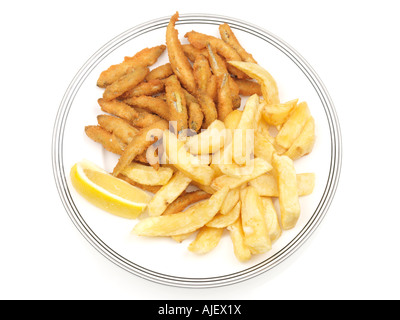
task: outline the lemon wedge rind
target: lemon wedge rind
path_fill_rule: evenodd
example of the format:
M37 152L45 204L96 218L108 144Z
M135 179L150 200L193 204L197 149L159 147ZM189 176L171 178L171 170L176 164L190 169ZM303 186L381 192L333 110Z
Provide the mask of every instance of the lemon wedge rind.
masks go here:
M71 169L70 174L72 185L79 194L94 205L108 212L123 218L134 219L138 217L146 208L151 197L148 193L118 178L114 177L104 170L88 160L82 160L74 165ZM137 194L138 198L142 198L140 202L130 200L113 193L90 179L85 172L86 170L90 171L97 175L104 175L104 178L111 180L115 179L114 183L124 189L128 190L129 192Z

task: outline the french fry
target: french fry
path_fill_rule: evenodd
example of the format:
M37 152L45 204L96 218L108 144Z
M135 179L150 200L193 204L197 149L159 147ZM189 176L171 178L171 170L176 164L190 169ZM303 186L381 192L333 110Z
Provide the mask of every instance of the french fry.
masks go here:
M249 185L253 186L259 192L260 196L267 197L278 197L279 193L277 181L276 177L270 172L262 175L250 181L249 180ZM296 174L297 188L298 192L298 196L306 196L312 193L315 185L315 173L302 173Z
M180 212L182 211L190 205L199 201L202 200L208 199L211 195L208 193L201 190L195 190L197 191L188 192L184 192L176 199L170 204L168 206L164 212L163 211L163 215L166 215Z
M133 229L133 233L140 236L169 236L185 234L197 230L202 227L211 220L218 212L228 192L228 188L223 188L212 195L208 200L204 200L195 204L184 211L179 213L168 215L164 215L156 217L151 217L145 218L138 222Z
M126 57L123 62L115 65L110 66L108 69L103 71L100 75L97 81L97 85L102 88L104 88L110 85L129 72L134 68L141 67L147 67L153 65L166 48L165 44L150 48L146 48L142 50L137 53L132 57Z
M292 160L296 160L300 158L305 155L309 154L312 150L314 146L315 140L315 123L314 119L311 115L307 121L298 137L294 141L290 148L283 155L289 156Z
M236 204L228 213L224 214L219 213L209 222L205 225L209 227L220 228L225 228L232 224L239 218L241 210L241 203L239 200Z
M232 130L237 128L240 121L242 115L242 111L240 110L234 110L229 114L228 114L226 118L225 117L224 122L226 129L232 129Z
M237 61L228 61L228 63L234 66L247 74L247 75L256 80L260 83L263 96L264 100L269 104L275 104L280 102L279 97L279 93L277 85L275 80L269 72L259 65L251 62Z
M189 152L193 154L199 154L197 155L214 153L223 147L225 142L225 126L223 122L219 120L216 120L211 123L207 129L194 136L190 136L186 142L186 147Z
M212 168L207 164L202 164L199 159L198 159L188 152L186 150L183 142L178 140L175 134L165 129L163 137L163 145L166 156L168 159L169 163L185 174L189 177L194 181L206 186L210 185L214 176L214 172Z
M265 220L264 215L264 210L261 199L255 188L250 186L240 190L240 196L242 205L241 210L242 225L244 233L244 242L251 252L253 254L265 253L271 249L271 242Z
M279 126L283 124L287 120L290 115L292 111L297 105L298 99L294 99L284 103L275 104L269 105L263 102L261 108L261 112L263 117L268 124L275 126Z
M229 190L228 194L224 202L221 207L220 212L223 215L225 215L229 213L235 207L238 202L240 198L240 192L239 188L237 188Z
M176 235L171 236L172 239L179 243L180 243L185 240L189 238L192 234L193 234L197 231L192 231L194 232L189 232L184 234Z
M263 137L267 139L273 144L274 144L275 138L270 132L270 128L271 126L267 124L263 117L260 117L259 121L258 122L258 126L256 131L260 133Z
M198 232L196 237L194 241L192 241L188 247L189 251L199 254L204 254L209 252L217 246L221 238L224 229L220 228L216 228L205 226L203 226Z
M289 157L285 156L280 156L274 153L272 160L272 164L277 174L277 178L279 194L279 202L281 218L282 228L286 230L293 228L296 224L300 215L300 207L298 195L297 184L297 179L295 169L292 161Z
M240 261L244 262L250 260L251 256L252 255L250 250L246 245L244 241L245 236L243 230L240 216L234 223L227 227L228 231L229 231L233 246L234 253L237 259Z
M142 184L149 185L163 185L167 184L170 180L173 174L173 169L166 167L161 167L157 170L150 166L145 165L133 162L130 164L121 171L121 173L129 178L134 181Z
M266 225L271 243L273 243L281 236L282 232L282 231L277 213L273 203L272 199L268 197L261 197L262 202L264 210L263 212Z
M277 135L275 140L278 145L284 148L288 149L300 134L310 115L310 111L306 102L301 102L295 107L290 116L287 120L282 126Z
M223 175L225 171L234 171L234 168L230 168L233 166L237 166L237 165L233 163L233 156L232 152L233 146L231 141L231 137L228 135L230 131L226 131L226 140L224 146L224 147L219 150L218 150L212 154L211 165L214 169L216 173L215 177L217 177Z
M146 185L139 183L136 182L132 180L126 176L121 174L120 173L117 177L120 179L125 181L131 184L132 185L144 190L155 194L161 187L162 186L154 186Z
M252 96L248 98L245 105L243 109L242 115L238 124L237 129L245 130L248 129L256 129L256 117L258 110L258 106L260 102L260 101L259 97L255 94L252 95Z
M160 190L156 193L148 205L149 216L160 216L167 209L168 205L178 198L191 182L191 179L189 178L181 172L177 171L173 176L167 183L162 186Z
M254 134L254 156L257 157L261 158L270 163L271 163L273 153L276 152L275 148L273 144L269 139L260 132L257 130Z
M204 185L199 183L195 181L192 181L191 184L192 185L205 192L211 195L212 194L213 194L217 191L210 186L211 185Z
M126 92L132 89L142 82L146 76L149 72L149 69L146 67L137 67L130 72L125 75L114 82L110 85L106 87L105 91L103 93L103 98L108 101L112 100L120 96Z
M250 157L254 150L254 134L252 137L249 133L254 133L256 126L256 117L258 110L259 102L259 98L257 95L253 95L249 97L244 107L240 120L236 129L233 136L233 157L234 161L238 164L243 164L250 159Z
M228 187L232 189L236 188L246 183L271 170L272 170L272 166L268 162L264 161L256 161L254 165L252 172L248 175L244 175L239 177L235 177L227 175L223 175L216 178L212 181L211 186L214 190L219 190L224 187Z
M239 178L239 179L245 176L249 176L252 175L255 169L260 170L263 168L268 171L271 166L268 162L261 158L255 158L250 160L245 164L247 165L240 166L235 163L229 164L227 164L223 163L218 166L222 173L225 175L232 177Z

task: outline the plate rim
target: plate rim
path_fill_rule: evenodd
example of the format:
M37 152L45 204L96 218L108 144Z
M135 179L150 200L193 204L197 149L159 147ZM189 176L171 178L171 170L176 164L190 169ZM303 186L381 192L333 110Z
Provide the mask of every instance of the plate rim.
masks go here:
M56 186L63 205L74 225L89 243L106 258L123 269L144 279L157 283L176 287L197 288L207 288L224 286L242 282L264 273L275 267L285 260L300 248L313 233L325 216L332 202L338 186L341 171L342 159L342 141L339 120L332 100L323 82L306 60L292 47L274 34L258 26L239 19L223 15L199 13L186 13L180 15L177 25L201 23L218 25L225 22L229 24L232 29L238 29L258 37L274 46L291 59L301 70L311 83L316 91L323 106L328 121L331 141L331 160L329 177L319 204L306 224L289 243L276 253L261 262L240 271L220 276L199 278L179 277L161 273L141 266L125 258L110 248L94 233L81 216L70 193L64 168L63 157L63 141L65 125L75 97L84 81L95 67L112 52L125 43L143 34L159 28L165 28L170 20L169 16L153 19L133 27L121 33L106 43L93 54L77 72L67 88L61 101L54 121L51 150L52 168Z

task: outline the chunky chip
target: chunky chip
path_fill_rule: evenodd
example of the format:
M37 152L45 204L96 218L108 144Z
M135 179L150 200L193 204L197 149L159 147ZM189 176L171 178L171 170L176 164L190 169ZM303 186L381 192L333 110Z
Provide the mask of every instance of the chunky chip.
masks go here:
M250 186L240 191L240 197L242 205L241 210L242 225L244 233L244 242L253 254L265 253L271 249L271 242L264 215L264 208L260 197L255 188Z
M245 73L252 78L257 80L260 84L263 97L267 104L275 104L280 102L279 97L279 93L277 85L275 80L269 72L259 65L251 62L237 61L228 61L228 63L234 66Z
M162 214L167 208L169 204L170 204L175 200L184 192L192 180L182 173L178 171L174 175L167 183L163 185L159 191L155 194L151 200L148 205L148 211L150 216L158 216Z
M183 142L178 140L175 134L165 129L163 137L163 145L165 153L169 163L171 164L186 175L192 179L192 180L204 185L210 185L214 177L214 170L207 164L201 163L199 159L194 156L187 151Z
M289 157L285 156L280 156L275 153L272 159L272 164L277 174L277 178L279 194L279 201L281 217L282 227L285 231L286 230L293 228L296 224L300 215L300 207L298 195L297 184L297 179L295 169L292 161Z
M133 230L134 234L142 236L168 236L184 234L194 231L202 227L210 221L218 212L228 192L229 188L223 188L212 195L208 200L204 200L195 204L189 208L182 212L171 215L166 215L155 217L149 217L139 221L135 226Z
M163 185L167 184L170 180L173 174L173 169L166 167L162 167L157 170L150 166L145 165L133 162L120 172L129 178L134 181L142 184L149 185Z

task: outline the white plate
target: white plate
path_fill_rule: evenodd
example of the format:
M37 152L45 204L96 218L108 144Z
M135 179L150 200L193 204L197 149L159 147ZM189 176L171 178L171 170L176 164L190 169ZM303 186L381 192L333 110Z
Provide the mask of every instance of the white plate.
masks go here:
M111 172L118 158L89 139L84 132L84 126L97 123L96 116L102 113L96 101L102 96L103 90L95 85L100 73L111 65L121 62L125 56L131 56L143 48L165 43L165 34L169 17L157 19L133 28L116 37L101 48L86 62L73 79L61 102L54 126L52 151L54 176L61 199L72 221L88 241L107 258L124 269L136 275L158 283L184 287L213 287L236 283L251 278L276 266L294 252L306 240L319 224L326 213L334 195L338 181L341 163L341 142L339 125L333 105L325 88L316 74L304 59L292 48L274 35L258 27L239 20L222 16L185 14L180 16L177 26L182 43L186 41L183 36L187 31L195 30L204 33L218 36L218 25L225 22L231 26L242 45L254 56L258 63L269 71L278 83L281 101L287 101L295 98L307 102L315 119L317 139L312 153L295 162L297 172L316 172L316 185L313 194L300 199L302 211L301 216L296 227L289 231L285 231L269 253L254 256L246 263L239 262L234 256L229 236L225 233L217 248L205 255L199 256L192 253L187 250L190 239L178 244L173 239L137 237L130 233L136 221L122 219L96 208L78 195L70 183L69 172L73 164L86 158ZM156 65L167 62L167 54L163 53Z

